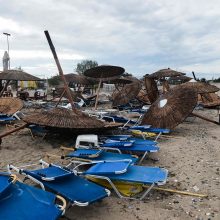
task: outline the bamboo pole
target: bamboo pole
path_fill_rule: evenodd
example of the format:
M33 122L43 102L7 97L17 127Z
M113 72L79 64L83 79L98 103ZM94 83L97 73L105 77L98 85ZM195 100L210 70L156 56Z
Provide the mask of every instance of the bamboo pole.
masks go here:
M65 89L64 88L63 92L62 92L60 97L55 107L57 107L65 93Z
M191 115L192 115L199 118L209 122L213 123L217 125L220 125L220 123L216 121L209 119L196 113L191 113Z
M100 89L102 81L101 79L100 79L97 91L97 95L95 105L95 109L96 111L97 107L99 96Z
M199 194L190 192L177 190L173 189L162 188L158 187L153 187L154 190L162 191L166 192L175 193L183 195L193 196L197 197L201 197L204 198L209 196L204 194ZM144 185L143 188L148 188L151 186Z
M43 32L45 33L47 39L55 61L59 72L59 76L60 75L62 79L64 84L64 88L66 91L68 99L72 107L72 109L75 109L74 103L68 86L65 78L64 75L62 68L59 61L58 57L56 53L55 48L53 44L48 31L47 30Z

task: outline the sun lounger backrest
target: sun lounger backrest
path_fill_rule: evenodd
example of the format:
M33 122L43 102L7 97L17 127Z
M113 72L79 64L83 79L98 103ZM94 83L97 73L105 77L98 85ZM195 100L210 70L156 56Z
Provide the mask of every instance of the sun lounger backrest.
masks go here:
M88 149L92 147L98 147L98 137L97 135L89 134L87 135L78 135L78 138L77 136L75 147L78 148L84 148Z

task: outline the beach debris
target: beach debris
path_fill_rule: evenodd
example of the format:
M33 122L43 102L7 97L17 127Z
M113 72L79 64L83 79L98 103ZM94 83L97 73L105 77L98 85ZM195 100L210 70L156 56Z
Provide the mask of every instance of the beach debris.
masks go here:
M22 109L23 105L23 101L22 100L18 98L8 97L1 97L0 100L0 112L1 114L12 115L18 111Z

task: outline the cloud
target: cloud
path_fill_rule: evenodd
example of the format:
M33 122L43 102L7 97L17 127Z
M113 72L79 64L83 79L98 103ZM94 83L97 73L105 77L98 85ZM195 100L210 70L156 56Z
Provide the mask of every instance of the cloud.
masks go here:
M170 67L174 69L184 69L190 72L193 70L204 73L209 77L209 73L216 74L220 74L218 60L220 48L219 28L220 22L220 2L217 0L208 1L202 0L187 0L183 1L177 0L135 0L120 1L112 0L92 0L88 1L74 0L62 0L58 1L52 0L39 1L35 0L23 1L14 0L6 1L0 0L1 5L0 10L0 15L1 31L11 33L10 42L10 46L12 50L11 57L11 63L15 65L20 65L30 67L29 70L37 74L43 72L47 75L53 75L56 70L49 68L44 64L54 62L45 37L43 31L48 29L58 54L62 61L62 65L65 71L73 71L78 61L82 59L90 59L97 60L99 64L110 64L123 66L127 71L140 76L146 73L150 73L162 68ZM0 54L7 49L6 40L3 36L0 39Z

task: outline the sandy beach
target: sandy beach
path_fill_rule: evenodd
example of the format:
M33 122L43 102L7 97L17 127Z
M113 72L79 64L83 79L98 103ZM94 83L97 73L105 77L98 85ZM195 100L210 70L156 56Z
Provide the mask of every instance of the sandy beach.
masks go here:
M139 219L137 220L156 219L219 219L220 196L219 173L219 162L220 154L219 147L220 139L219 135L220 131L220 127L216 125L197 118L193 118L189 122L185 122L178 126L172 134L173 138L159 140L160 151L151 155L144 161L143 165L164 167L169 170L169 176L166 188L177 189L196 193L207 194L209 198L201 198L189 196L151 191L150 196L143 201L122 200L116 197L114 193L109 197L100 202L91 205L87 207L72 207L66 211L65 215L62 219L70 220L79 219L104 219L108 220L113 219ZM0 165L1 170L5 170L7 164L23 165L36 162L44 156L46 152L58 154L60 145L66 146L73 140L60 137L42 139L38 137L33 140L30 134L27 130L22 130L3 139L2 148L0 151L1 158ZM217 110L197 110L196 112L214 119L218 121ZM1 130L6 129L2 125Z

